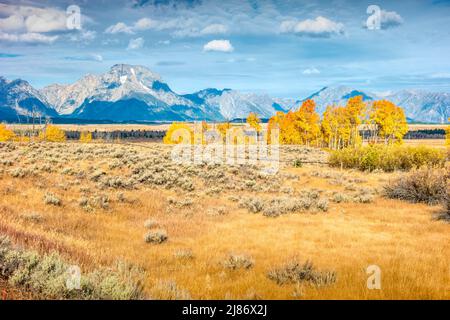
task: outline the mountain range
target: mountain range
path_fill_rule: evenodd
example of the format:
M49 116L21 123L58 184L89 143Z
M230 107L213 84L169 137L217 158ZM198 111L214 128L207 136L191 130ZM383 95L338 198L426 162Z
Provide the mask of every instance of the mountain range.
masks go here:
M220 89L209 88L190 94L176 94L160 76L145 67L122 64L116 64L105 74L97 75L89 74L72 84L65 85L57 84L50 85L40 90L35 89L27 82L20 79L9 81L0 76L0 120L19 121L25 117L47 116L53 118L70 119L84 121L110 121L117 122L140 121L186 121L199 120L220 121L246 117L250 112L254 112L262 118L268 118L278 111L286 111L298 108L302 101L309 99L315 100L318 112L322 113L328 105L345 104L347 99L360 94L365 101L387 99L403 107L409 121L435 123L445 123L450 114L450 93L435 93L417 90L406 90L385 94L371 93L344 86L325 87L302 100L274 98L264 94L246 93L230 89Z

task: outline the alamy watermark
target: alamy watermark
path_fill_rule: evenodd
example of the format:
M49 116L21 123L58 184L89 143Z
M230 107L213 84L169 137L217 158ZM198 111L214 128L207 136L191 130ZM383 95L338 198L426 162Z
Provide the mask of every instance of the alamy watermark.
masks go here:
M66 12L67 19L66 20L66 26L68 30L80 30L82 29L81 20L81 9L79 6L75 5L71 5L67 7Z
M237 165L257 165L263 174L273 175L278 172L280 159L279 150L279 129L270 130L270 133L266 132L260 132L248 126L244 127L235 126L221 132L215 129L211 129L203 130L201 124L194 124L194 130L183 128L179 128L173 131L171 137L172 141L179 142L173 148L171 154L172 161L176 163L188 165L214 164Z
M81 288L81 270L79 266L73 265L68 268L66 272L66 287L69 291L74 290L80 290Z
M370 290L381 290L381 269L379 266L375 265L371 265L367 267L366 272L369 276L367 280L367 288Z
M368 30L380 30L381 28L381 8L377 5L369 5L367 9L367 14L370 14L366 22L366 26Z

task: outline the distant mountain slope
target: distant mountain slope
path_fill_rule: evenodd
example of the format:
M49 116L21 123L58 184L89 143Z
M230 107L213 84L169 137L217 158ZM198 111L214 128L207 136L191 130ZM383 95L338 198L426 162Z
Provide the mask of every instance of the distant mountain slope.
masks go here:
M404 108L406 116L414 121L420 122L446 123L448 118L450 117L450 93L436 93L417 90L403 90L386 96L385 98Z
M400 106L404 109L405 114L409 121L418 122L445 123L450 115L450 93L435 93L417 90L404 90L386 95L382 95L370 92L366 92L345 86L340 86L336 87L325 87L304 99L297 102L293 108L294 109L298 108L303 101L307 99L312 99L316 102L317 110L321 114L324 112L327 106L336 105L345 105L349 98L360 95L363 96L363 100L369 102L376 100L387 99Z
M57 112L49 106L45 98L26 81L19 79L13 81L9 81L2 77L0 77L0 119L3 120L16 121L21 116L31 116L32 114L43 117L48 116L53 117L58 116Z
M118 64L111 67L108 72L98 75L89 74L72 84L65 85L55 84L46 87L39 91L23 80L8 81L0 76L0 120L16 121L22 116L29 116L33 113L40 116L61 117L65 119L79 119L85 121L166 121L199 120L220 121L246 118L250 112L254 112L261 118L269 118L278 111L286 111L298 108L305 99L315 99L318 113L322 114L328 105L344 105L350 97L361 95L366 102L382 99L387 99L404 108L408 121L423 122L445 123L450 114L450 93L435 93L417 90L404 90L382 95L345 86L325 87L302 100L283 98L273 98L265 94L246 93L235 90L208 88L194 93L181 95L174 92L166 82L157 74L145 67L122 64Z
M161 121L186 120L212 120L219 121L238 117L247 116L249 112L254 112L263 118L273 115L276 111L284 108L266 95L247 94L228 89L221 90L215 89L206 89L192 94L180 95L172 91L159 75L142 66L120 64L114 66L106 73L98 76L88 75L71 85L52 85L44 88L41 92L61 115L85 119L122 121L133 120L157 120Z

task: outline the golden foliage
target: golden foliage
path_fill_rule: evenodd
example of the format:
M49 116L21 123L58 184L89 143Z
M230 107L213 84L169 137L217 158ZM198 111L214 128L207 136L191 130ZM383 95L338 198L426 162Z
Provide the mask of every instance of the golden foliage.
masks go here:
M43 141L56 142L62 142L66 141L65 131L54 125L47 125L39 134L39 139Z
M332 149L338 149L353 146L360 145L362 141L359 131L359 126L363 123L367 106L360 95L349 99L347 103L346 107L328 107L324 113L321 125L321 130L323 142L325 145Z
M448 124L446 130L446 145L450 147L450 124ZM448 118L449 123L450 122L450 118Z
M260 132L262 128L260 122L261 124L261 121L257 115L256 113L250 112L246 120L247 124L249 124L251 128L255 129L258 132Z
M375 130L376 138L380 137L387 143L395 142L402 143L403 137L408 131L408 127L403 109L397 106L393 103L384 99L379 101L375 101L372 106L372 110L370 116L370 121L376 128Z
M164 138L163 139L163 144L194 144L194 132L192 128L188 124L184 123L177 122L173 122L168 129Z
M11 130L7 128L5 124L0 124L0 142L4 142L13 140L15 137L15 133Z
M83 131L82 133L81 131L79 142L84 143L88 143L92 141L92 133L88 131Z
M315 102L312 100L306 100L297 111L290 111L286 114L279 112L269 120L268 127L268 136L270 136L271 130L278 128L280 131L280 144L295 144L318 145L320 135L319 116L315 111Z

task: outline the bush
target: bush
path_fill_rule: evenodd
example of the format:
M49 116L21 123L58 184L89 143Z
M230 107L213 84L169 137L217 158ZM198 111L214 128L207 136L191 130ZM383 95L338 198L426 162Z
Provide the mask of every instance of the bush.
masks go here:
M448 170L442 169L423 168L414 171L405 176L399 178L385 186L384 189L385 195L390 198L405 200L413 203L422 202L431 205L448 202L448 179L450 178L450 174Z
M160 244L166 241L168 238L167 234L165 230L154 230L148 232L145 237L145 242L149 243Z
M58 197L51 193L46 193L44 197L44 203L47 204L56 206L60 206L62 204L60 199Z
M222 265L226 268L233 270L240 269L249 269L253 266L254 262L250 257L243 255L237 255L231 254L226 260L222 262Z
M71 289L67 284L69 277L70 266L55 252L43 255L33 251L25 251L14 248L8 238L4 236L0 236L0 278L7 280L11 285L23 288L28 291L30 291L42 299L140 299L144 297L143 292L142 282L144 275L142 271L124 264L119 263L115 268L105 268L94 270L93 272L80 275L80 289Z
M311 262L307 261L303 264L296 261L293 261L280 268L277 268L269 271L268 276L269 279L274 281L280 285L287 284L304 282L308 282L313 284L317 286L321 286L333 284L336 280L336 273L332 271L317 271Z
M434 148L422 146L412 147L393 145L370 145L357 148L347 148L334 151L330 154L329 161L331 166L347 168L356 168L365 171L371 171L379 169L387 172L397 170L409 170L414 168L418 168L422 166L443 167L446 160L446 155L445 151Z

